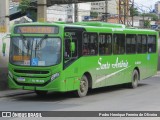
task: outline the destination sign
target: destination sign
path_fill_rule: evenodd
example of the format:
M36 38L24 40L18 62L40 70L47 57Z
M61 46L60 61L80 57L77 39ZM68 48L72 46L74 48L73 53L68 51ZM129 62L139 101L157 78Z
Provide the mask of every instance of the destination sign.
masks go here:
M15 30L14 33L18 34L22 34L20 33L25 34L58 34L59 30L59 28L55 26L18 26L14 28L16 29Z
M30 60L30 56L26 56L18 55L17 56L13 56L13 61L19 61Z

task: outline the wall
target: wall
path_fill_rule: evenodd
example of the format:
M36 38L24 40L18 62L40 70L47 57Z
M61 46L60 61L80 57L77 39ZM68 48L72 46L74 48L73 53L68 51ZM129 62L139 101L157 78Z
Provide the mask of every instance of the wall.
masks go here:
M8 43L10 43L10 39L6 39L7 46L6 47L6 54L7 55L3 56L2 51L2 45L1 43L0 46L0 90L8 89L7 84L7 79L8 67L7 69L8 64L9 52L9 48L10 44ZM4 36L4 34L0 34L1 38L0 36L0 42L2 43L2 36Z
M0 0L0 29L1 27L0 32L0 90L8 89L7 88L7 66L8 62L9 50L9 39L7 39L6 44L7 42L7 47L5 48L7 48L6 52L6 56L4 57L3 58L2 51L2 37L6 34L4 33L8 33L9 31L9 0Z

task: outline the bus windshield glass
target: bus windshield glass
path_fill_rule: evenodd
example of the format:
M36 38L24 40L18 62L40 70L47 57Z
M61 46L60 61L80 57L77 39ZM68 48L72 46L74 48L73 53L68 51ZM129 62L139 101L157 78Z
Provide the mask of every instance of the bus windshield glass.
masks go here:
M61 39L59 38L51 38L45 35L44 37L25 37L23 36L19 37L15 37L11 38L10 59L10 63L15 64L13 65L30 66L50 66L55 65L60 63L61 54Z

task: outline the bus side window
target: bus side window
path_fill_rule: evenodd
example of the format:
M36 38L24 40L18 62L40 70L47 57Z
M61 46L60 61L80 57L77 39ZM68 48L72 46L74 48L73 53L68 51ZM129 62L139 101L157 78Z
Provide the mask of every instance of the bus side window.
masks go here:
M137 53L146 53L147 51L147 36L145 35L138 35L137 40Z
M108 55L112 53L112 35L110 34L100 34L99 37L99 54L102 55Z
M126 35L126 52L127 54L131 54L136 53L136 35L128 35L130 34Z
M146 53L147 51L147 36L146 35L142 35L142 53Z
M148 38L148 53L155 53L156 51L156 36L152 35L149 35Z
M113 41L113 53L116 54L124 54L125 52L125 35L123 34L114 34Z
M84 33L83 36L83 51L82 49L83 55L88 55L89 53L89 48L88 50L89 42L89 35L86 33Z
M141 35L138 35L137 38L137 53L142 53L142 44Z
M83 48L82 53L83 51L83 55L96 55L98 52L98 37L97 33L86 33L86 31L83 35L83 46L82 46Z

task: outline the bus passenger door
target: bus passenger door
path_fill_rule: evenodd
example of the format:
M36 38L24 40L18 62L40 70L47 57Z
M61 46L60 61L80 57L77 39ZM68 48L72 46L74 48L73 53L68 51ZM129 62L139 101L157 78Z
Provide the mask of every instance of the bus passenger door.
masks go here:
M71 40L73 41L69 40L71 39L65 38L64 45L64 64L67 65L67 63L72 61L76 59L78 56L77 49L78 49L77 45L78 47L77 39L75 38ZM75 50L74 51L70 50L74 48L71 47L75 47Z
M82 52L82 34L84 30L83 28L66 27L65 26L64 32L69 34L71 36L64 36L64 45L63 62L63 75L66 82L66 91L76 90L79 89L80 83L81 74L81 59L80 59ZM75 44L75 52L71 51L71 42Z
M72 42L70 39L66 38L64 42L64 71L66 83L66 91L69 91L74 90L79 86L78 71L78 64L74 61L76 61L78 57L78 52L77 54L78 49L77 45L78 47L77 39L75 38L72 39ZM75 45L75 51L72 51L71 48L72 43L76 44Z

